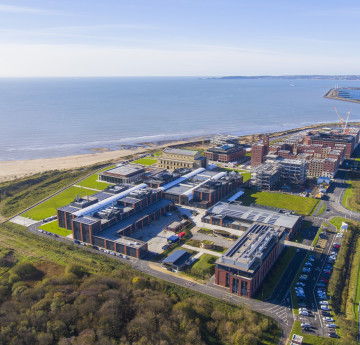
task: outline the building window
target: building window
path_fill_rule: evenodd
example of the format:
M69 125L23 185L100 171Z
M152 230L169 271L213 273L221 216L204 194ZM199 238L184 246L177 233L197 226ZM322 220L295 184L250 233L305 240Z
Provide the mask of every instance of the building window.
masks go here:
M233 278L232 293L234 293L238 294L239 288L239 279Z

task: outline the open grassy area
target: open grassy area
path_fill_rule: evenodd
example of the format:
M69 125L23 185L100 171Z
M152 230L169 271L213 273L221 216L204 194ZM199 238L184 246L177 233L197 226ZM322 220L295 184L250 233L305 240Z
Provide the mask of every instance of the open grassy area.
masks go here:
M353 223L352 221L346 218L340 217L335 217L329 222L333 225L338 229L340 229L342 224L342 222L344 222L348 224Z
M91 188L99 190L103 190L107 188L110 184L105 182L101 182L97 181L98 177L98 172L94 174L85 179L77 184L78 185L84 187ZM116 167L116 165L113 165L100 170L99 172L105 171L110 169Z
M39 228L46 231L57 234L57 235L66 237L67 236L73 233L71 232L73 231L59 227L58 226L57 220L55 220L55 221L47 223L44 223L46 224L40 226Z
M96 191L91 190L78 187L71 187L60 193L48 200L35 207L23 214L23 216L37 220L41 220L50 216L55 215L58 208L66 205L73 201L78 194L81 197L88 195L96 194Z
M296 247L286 247L283 251L280 256L267 275L265 279L262 284L262 288L259 291L257 298L261 300L265 300L269 298L272 294L279 281L279 280L287 268L290 263L296 252Z
M319 200L297 196L285 194L274 192L258 192L254 190L245 190L245 193L241 196L239 200L243 202L244 205L250 205L253 203L268 206L287 209L295 212L300 215L309 215L312 211L318 204Z
M215 268L215 262L218 258L218 257L208 254L204 254L200 256L200 257L192 266L192 267L185 268L184 273L191 276L205 280L203 279L208 279L214 274Z
M317 215L321 215L325 210L326 208L326 204L324 204L326 203L322 204L319 210Z
M360 181L356 181L352 180L353 181L347 181L348 185L349 185L344 194L343 199L343 203L345 207L351 210L356 212L360 212Z
M157 161L156 159L150 158L142 158L140 159L139 159L135 161L132 162L134 163L144 165L152 165L156 163Z

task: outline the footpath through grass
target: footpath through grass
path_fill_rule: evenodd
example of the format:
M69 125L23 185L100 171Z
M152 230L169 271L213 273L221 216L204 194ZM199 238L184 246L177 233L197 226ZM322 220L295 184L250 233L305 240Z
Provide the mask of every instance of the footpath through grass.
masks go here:
M57 220L56 220L52 222L46 223L43 225L39 226L40 229L56 234L60 236L64 236L65 237L73 233L72 232L71 230L70 230L59 227L58 228L58 224Z
M245 190L245 193L241 196L239 200L243 202L244 205L248 206L252 204L258 204L272 207L281 208L293 211L300 215L309 215L317 205L319 202L319 200L315 199L285 194L280 193L276 192L260 192L253 190Z
M71 187L60 193L48 200L33 208L22 215L22 216L30 218L37 220L41 220L51 216L56 215L56 210L61 207L66 205L73 201L78 194L81 197L88 195L91 195L97 193L97 191L82 188L78 187Z

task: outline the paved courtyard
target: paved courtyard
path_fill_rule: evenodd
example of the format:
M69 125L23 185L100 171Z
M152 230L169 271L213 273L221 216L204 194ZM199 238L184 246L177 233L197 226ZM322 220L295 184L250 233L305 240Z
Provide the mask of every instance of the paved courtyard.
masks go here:
M131 235L132 238L137 239L148 242L148 248L150 252L157 253L162 253L163 251L162 247L167 243L167 238L175 234L172 232L163 230L163 228L171 222L180 220L180 218L176 212L171 212L170 211L171 215L161 217L157 220L153 221L150 225L148 225L141 229L136 231L135 233Z

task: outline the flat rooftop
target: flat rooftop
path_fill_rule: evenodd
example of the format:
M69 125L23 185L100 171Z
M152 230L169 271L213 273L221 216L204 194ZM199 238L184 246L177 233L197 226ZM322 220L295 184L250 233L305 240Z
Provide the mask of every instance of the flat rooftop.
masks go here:
M115 241L119 238L118 232L121 231L131 225L136 223L139 220L153 213L157 210L166 206L172 203L170 200L162 199L151 205L145 208L119 222L100 232L96 234L97 237Z
M245 232L225 254L217 260L217 263L229 265L238 267L244 270L250 270L255 260L260 262L264 260L267 255L283 232L278 228L267 225L258 224L254 224L249 230Z
M223 218L228 217L241 221L241 220L249 222L258 222L270 225L292 229L300 218L300 217L295 215L285 214L270 210L253 207L244 206L239 204L222 202L220 202L215 205L209 209L207 213L211 213L215 217Z
M145 173L145 169L142 167L138 165L132 164L128 164L126 165L122 165L108 170L100 173L99 174L116 177L117 176L122 176L126 177L135 175L141 173Z
M190 156L194 156L199 152L197 151L181 149L169 148L167 148L163 150L163 152L172 154L183 155Z

